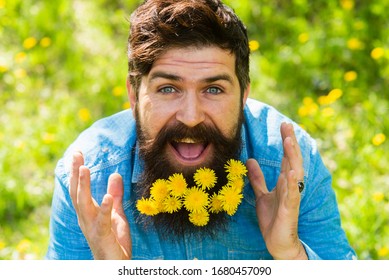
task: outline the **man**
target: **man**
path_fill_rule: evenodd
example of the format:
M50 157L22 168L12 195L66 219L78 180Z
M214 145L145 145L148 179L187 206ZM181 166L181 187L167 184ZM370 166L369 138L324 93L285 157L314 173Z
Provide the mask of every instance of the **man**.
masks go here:
M314 141L296 125L271 107L249 98L249 52L247 34L244 26L232 10L217 0L147 0L132 14L128 56L129 62L128 91L132 110L128 110L99 121L80 135L59 162L56 171L56 185L52 208L50 244L47 259L305 259L352 259L355 255L342 230L334 193L331 187L331 177L323 164ZM200 194L188 203L189 188L179 196L171 196L179 207L157 212L140 210L140 201L154 200L156 182L170 182L169 189L172 193L172 174L182 174L186 188L197 184L195 173L199 170L208 170L207 174L217 181L213 190L191 187ZM210 196L215 197L232 182L224 170L232 158L246 164L248 177L240 187L239 205L233 213L217 213L210 208ZM207 210L204 223L192 224L187 217ZM201 211L196 211L194 205L205 196Z

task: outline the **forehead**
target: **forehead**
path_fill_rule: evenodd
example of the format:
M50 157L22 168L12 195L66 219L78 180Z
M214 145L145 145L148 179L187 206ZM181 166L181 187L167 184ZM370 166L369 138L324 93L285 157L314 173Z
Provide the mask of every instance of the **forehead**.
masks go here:
M213 71L223 71L235 76L235 55L229 51L215 46L209 46L205 47L172 48L171 48L158 57L153 64L150 72L163 70L166 71L179 71L180 74L194 74L194 72L201 72L205 74L210 73Z

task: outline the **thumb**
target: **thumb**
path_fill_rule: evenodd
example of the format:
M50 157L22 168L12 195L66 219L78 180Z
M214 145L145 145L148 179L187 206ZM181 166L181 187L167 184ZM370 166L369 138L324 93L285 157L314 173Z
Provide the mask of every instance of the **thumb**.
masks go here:
M255 195L257 199L261 197L263 194L267 194L269 192L267 188L264 176L262 171L258 163L255 159L248 159L246 163L246 166L248 170L248 178L254 191Z

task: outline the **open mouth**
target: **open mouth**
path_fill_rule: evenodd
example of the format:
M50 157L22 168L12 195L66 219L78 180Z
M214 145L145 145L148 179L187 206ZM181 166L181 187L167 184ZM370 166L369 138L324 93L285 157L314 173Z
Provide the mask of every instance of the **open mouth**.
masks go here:
M209 143L201 141L191 138L184 138L182 139L174 139L171 143L171 145L174 149L176 156L180 158L182 160L188 162L198 161L203 159L205 156L208 146L209 148Z

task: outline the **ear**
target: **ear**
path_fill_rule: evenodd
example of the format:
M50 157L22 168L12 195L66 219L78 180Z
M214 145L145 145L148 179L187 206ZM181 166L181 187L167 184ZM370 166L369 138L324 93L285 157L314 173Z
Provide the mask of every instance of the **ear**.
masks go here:
M135 112L135 108L137 101L136 93L135 90L131 84L128 78L127 79L126 83L128 96L131 108L132 108L132 113L135 119L136 115Z
M250 85L249 83L245 90L243 96L243 101L242 99L243 103L242 101L243 107L244 107L246 103L247 99L249 95L250 89Z

